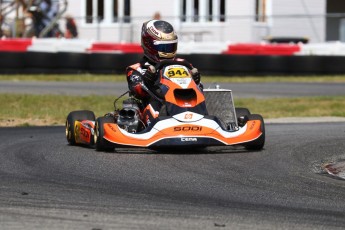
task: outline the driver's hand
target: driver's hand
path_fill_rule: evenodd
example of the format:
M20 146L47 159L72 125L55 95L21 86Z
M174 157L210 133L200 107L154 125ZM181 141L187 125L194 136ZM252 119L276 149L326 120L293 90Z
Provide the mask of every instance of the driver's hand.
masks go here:
M191 71L193 80L194 80L197 85L199 85L201 78L200 74L197 68L193 68Z
M152 65L150 65L147 70L148 71L152 74L155 74L156 72L156 68Z
M152 84L155 82L156 78L156 69L153 65L149 65L151 66L148 66L148 68L143 77L144 77L145 82L148 82Z

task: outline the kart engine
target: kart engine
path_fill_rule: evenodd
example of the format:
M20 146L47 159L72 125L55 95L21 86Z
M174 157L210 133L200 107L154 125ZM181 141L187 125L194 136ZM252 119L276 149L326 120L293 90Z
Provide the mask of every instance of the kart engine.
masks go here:
M131 133L135 133L138 131L139 125L139 108L137 104L131 100L125 100L123 103L123 107L119 112L118 116L117 121L118 126Z

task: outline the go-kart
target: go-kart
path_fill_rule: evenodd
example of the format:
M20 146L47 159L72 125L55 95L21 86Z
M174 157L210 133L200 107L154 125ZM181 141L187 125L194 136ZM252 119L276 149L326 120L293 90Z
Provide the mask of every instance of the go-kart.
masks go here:
M154 69L158 75L157 90L150 89L143 84L142 86L150 97L162 104L160 111L154 111L150 103L143 106L135 98L130 97L122 102L122 107L118 110L116 106L119 97L114 102L114 111L96 119L95 115L92 111L84 110L69 112L66 121L66 133L67 141L72 145L84 145L93 146L100 151L112 151L116 148L127 147L140 147L158 150L160 149L209 147L210 146L243 146L248 150L262 150L265 143L265 127L263 117L258 114L251 114L248 108L235 108L231 89L202 89L192 80L192 72L188 64L182 61L168 61L160 62Z

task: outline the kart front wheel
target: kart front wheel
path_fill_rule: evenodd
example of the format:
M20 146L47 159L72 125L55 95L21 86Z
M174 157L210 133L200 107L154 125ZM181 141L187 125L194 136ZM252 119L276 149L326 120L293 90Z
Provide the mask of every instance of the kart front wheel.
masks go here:
M239 126L242 127L246 124L248 120L248 116L251 114L248 108L235 108L235 110L237 121Z
M251 114L248 116L248 120L260 120L261 123L260 128L262 135L258 138L245 144L245 148L248 150L258 151L263 149L265 142L265 126L264 121L262 116L258 114Z
M236 116L238 118L244 116L249 116L251 114L248 108L235 108Z
M77 111L73 111L69 113L66 119L65 125L66 135L67 140L69 144L74 145L76 144L75 137L75 121L91 120L94 121L95 119L95 115L92 111L86 110L81 110Z
M115 146L110 142L103 138L104 136L104 124L107 123L115 123L114 120L114 118L110 116L104 116L106 117L101 117L97 118L95 125L94 134L94 139L95 147L97 151L103 151L110 152L114 150Z

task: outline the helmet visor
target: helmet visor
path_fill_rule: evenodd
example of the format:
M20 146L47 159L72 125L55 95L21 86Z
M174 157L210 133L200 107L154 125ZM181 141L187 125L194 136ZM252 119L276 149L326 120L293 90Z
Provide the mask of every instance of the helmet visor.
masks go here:
M172 53L176 52L177 48L177 40L167 41L159 41L155 40L153 43L155 50L159 51L160 52L168 53Z

